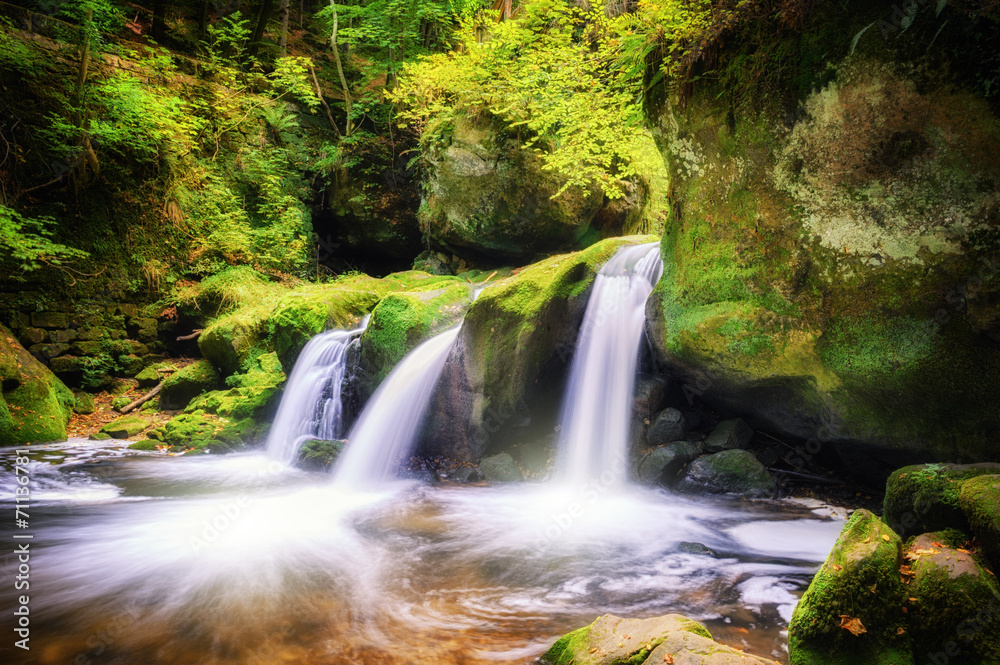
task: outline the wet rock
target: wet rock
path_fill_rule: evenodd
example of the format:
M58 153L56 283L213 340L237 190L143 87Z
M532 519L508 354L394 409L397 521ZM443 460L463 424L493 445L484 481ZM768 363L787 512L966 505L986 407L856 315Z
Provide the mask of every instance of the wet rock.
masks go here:
M317 471L330 471L333 465L347 444L346 440L311 440L304 443L296 455L295 464L302 468Z
M449 473L448 478L456 482L464 483L467 482L474 482L481 479L479 472L475 468L466 466L461 466L450 472Z
M485 480L500 482L518 482L523 480L523 475L520 469L511 455L507 453L500 453L500 454L482 459L479 464L479 471Z
M753 431L742 419L730 419L722 422L714 428L706 439L704 445L707 452L718 452L735 449L746 449L749 445L753 436Z
M964 481L981 475L1000 474L1000 464L985 463L972 465L936 464L907 466L894 471L887 481L883 509L883 520L904 538L922 533L936 531L947 528L955 528L962 531L968 531L970 525L959 503L959 498Z
M681 615L674 614L648 619L623 619L609 614L600 617L590 625L563 636L538 661L544 665L662 665L667 662L676 665L775 665L773 661L741 652L713 641L710 633L704 626Z
M686 424L684 416L678 409L670 407L661 411L653 421L647 433L647 441L650 446L658 446L682 439L685 432Z
M633 402L633 411L644 418L650 418L657 410L663 401L667 385L666 380L661 377L653 376L644 376L637 379Z
M964 481L959 497L959 504L969 523L971 530L982 546L995 571L1000 571L1000 475L983 475Z
M212 364L205 360L200 360L180 370L164 380L160 395L161 406L167 410L184 408L191 400L202 393L216 389L220 383L220 379Z
M152 421L136 416L124 416L104 426L100 431L116 439L128 439L133 437L142 432L150 427Z
M997 606L1000 588L994 576L986 572L978 558L970 552L948 546L949 533L932 533L920 535L909 544L906 555L914 576L906 590L909 598L908 615L915 654L950 653L964 663L1000 663L1000 610Z
M700 455L702 451L696 443L685 441L680 441L657 447L644 456L637 466L637 478L640 482L649 484L660 483L669 486L673 484L682 468L688 463Z
M899 574L902 542L898 535L868 510L858 510L849 519L822 567L795 608L789 629L790 665L857 665L864 663L915 665L904 608L906 595Z
M698 458L689 464L685 473L676 486L678 490L689 493L736 494L750 498L765 498L773 496L777 490L777 483L768 471L750 452L743 450L728 450Z
M689 542L685 541L678 544L678 549L682 552L690 554L709 556L713 558L717 558L717 554L712 550L703 544L695 542Z

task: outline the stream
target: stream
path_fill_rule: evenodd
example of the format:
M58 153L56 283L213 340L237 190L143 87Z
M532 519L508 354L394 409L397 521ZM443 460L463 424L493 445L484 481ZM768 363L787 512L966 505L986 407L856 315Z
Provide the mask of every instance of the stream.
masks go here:
M705 623L718 641L785 662L786 627L793 607L835 540L844 521L829 510L790 502L760 502L684 497L597 479L577 484L425 485L399 481L369 493L337 488L328 474L299 471L258 453L177 457L126 450L126 442L77 441L30 447L30 572L30 591L3 590L4 607L15 607L16 593L30 595L31 651L16 650L8 638L0 647L2 662L73 665L93 663L234 664L531 663L557 638L605 613L639 618L677 612ZM7 514L14 514L14 449L0 450L0 499ZM5 579L15 579L16 555L2 558ZM698 553L698 542L712 553Z

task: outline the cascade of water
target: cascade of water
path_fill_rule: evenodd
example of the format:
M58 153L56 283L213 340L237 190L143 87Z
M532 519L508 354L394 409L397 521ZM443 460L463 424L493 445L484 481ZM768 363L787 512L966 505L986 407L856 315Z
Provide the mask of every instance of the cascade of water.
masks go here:
M329 440L339 438L343 430L343 407L341 397L342 384L345 374L348 345L367 327L367 316L359 328L350 331L332 330L316 335L305 346L296 362L287 384L274 422L267 440L266 449L269 456L287 464L291 463L302 444L309 439Z
M339 485L360 489L375 487L392 479L401 461L411 450L450 350L460 330L459 325L424 342L411 351L391 372L368 402L347 437L349 442L337 463L334 473L335 482Z
M623 483L626 477L629 423L638 355L645 321L645 301L662 273L659 242L644 245L623 247L602 268L595 281L578 338L561 413L556 476L564 482L581 483L598 478L606 485ZM607 482L609 473L614 476L614 481Z

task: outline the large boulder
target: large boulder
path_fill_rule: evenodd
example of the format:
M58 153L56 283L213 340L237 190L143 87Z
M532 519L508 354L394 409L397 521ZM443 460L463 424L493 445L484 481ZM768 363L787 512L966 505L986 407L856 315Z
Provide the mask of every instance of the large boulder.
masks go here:
M894 471L887 481L883 507L883 521L905 538L922 533L949 528L968 531L970 526L960 501L963 484L970 479L987 474L1000 474L1000 464L992 463L970 465L936 464L907 466Z
M521 269L509 277L491 282L469 309L455 346L448 359L434 400L424 454L442 455L466 461L477 461L490 445L508 443L529 420L540 428L537 437L551 431L560 402L551 397L560 394L592 284L601 266L623 245L652 242L656 239L647 235L604 240L580 252L554 256Z
M221 380L212 363L206 360L199 360L179 370L164 380L159 397L162 408L168 410L184 408L193 399L203 393L214 390L219 387Z
M478 120L462 115L455 119L451 133L441 141L429 142L423 154L427 165L426 197L420 212L422 224L434 242L457 253L474 253L504 260L528 260L539 253L574 248L588 230L604 199L600 188L583 189L575 185L561 192L565 180L556 173L542 169L542 160L530 149L522 147L514 137L507 137L487 120Z
M257 357L248 371L230 376L226 382L233 387L226 390L216 390L200 394L192 399L185 408L185 412L202 411L238 420L251 417L260 418L268 415L277 405L286 376L276 353L272 352Z
M907 591L909 597L908 616L915 654L932 656L939 653L950 657L960 656L960 663L1000 663L1000 611L995 607L1000 599L1000 588L994 576L986 571L976 556L968 550L948 545L950 533L929 533L917 537L909 544L906 554L913 575Z
M898 535L867 510L858 510L848 520L829 555L796 607L789 628L789 665L856 665L860 663L915 665L904 606L907 595L899 576L902 542Z
M523 480L523 473L511 455L507 453L500 453L500 454L484 458L479 462L479 471L483 478L490 481L503 482L518 482Z
M50 370L27 351L6 327L0 325L0 446L9 446L40 442L62 441L66 439L66 427L76 401L73 394Z
M597 618L592 624L563 636L538 661L544 665L662 665L667 662L676 665L776 665L773 661L742 652L713 641L711 634L704 626L681 615L675 614L646 619L624 619L608 614Z
M777 492L777 483L774 478L751 452L744 450L727 450L725 451L700 457L689 464L684 474L675 486L678 490L689 493L734 494L750 498L770 498Z
M104 426L100 431L115 439L130 439L149 428L152 423L150 420L137 416L130 415L119 418Z
M676 207L663 237L664 275L648 303L648 327L660 363L694 394L719 411L744 414L752 427L799 440L815 439L814 447L876 483L901 464L932 459L982 461L1000 457L1000 408L1000 346L995 332L1000 313L1000 264L995 254L1000 231L996 194L1000 187L1000 127L995 110L952 70L941 66L946 48L970 61L995 57L995 49L963 37L974 19L949 6L938 20L931 6L921 6L908 30L884 41L873 27L893 12L889 2L875 2L850 13L820 3L804 17L808 40L799 31L762 29L758 22L731 25L711 67L735 74L651 91L646 111L671 172ZM751 60L770 71L767 93L756 94L738 81ZM801 67L804 50L829 65ZM846 58L843 35L856 35L854 54ZM936 40L933 51L915 45ZM896 60L905 51L917 59Z

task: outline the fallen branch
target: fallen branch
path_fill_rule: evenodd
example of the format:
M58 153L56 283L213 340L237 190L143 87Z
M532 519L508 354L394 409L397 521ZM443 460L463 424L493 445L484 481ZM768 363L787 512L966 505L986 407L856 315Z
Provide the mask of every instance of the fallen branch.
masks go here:
M162 380L158 385L149 392L137 400L124 407L120 412L125 414L148 401L160 393L163 385Z
M193 340L198 338L203 331L203 329L196 329L191 333L187 335L177 337L175 341L188 341Z
M787 470L769 469L769 471L776 474L824 484L844 485L844 482L819 476Z

